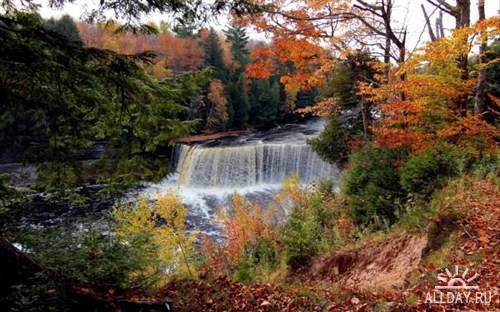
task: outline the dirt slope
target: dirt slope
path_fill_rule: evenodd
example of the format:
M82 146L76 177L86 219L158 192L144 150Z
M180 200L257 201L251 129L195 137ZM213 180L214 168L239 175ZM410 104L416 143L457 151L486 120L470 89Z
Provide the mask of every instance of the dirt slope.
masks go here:
M317 279L327 279L348 288L363 289L382 289L382 290L402 287L408 274L418 266L421 260L428 243L427 235L411 235L403 232L391 236L390 238L380 242L369 242L356 249L339 253L335 253L329 256L318 259L314 262L311 268L311 275Z

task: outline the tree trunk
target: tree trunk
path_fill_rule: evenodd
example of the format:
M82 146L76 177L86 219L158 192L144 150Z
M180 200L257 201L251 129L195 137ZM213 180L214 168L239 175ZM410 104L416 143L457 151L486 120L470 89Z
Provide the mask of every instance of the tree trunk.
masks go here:
M485 112L486 102L486 72L485 68L480 68L478 76L478 81L477 85L475 102L474 109L474 115L480 115ZM487 61L485 54L488 40L486 30L481 30L481 44L479 48L479 56L480 64L485 64ZM479 0L478 5L479 21L483 21L485 18L485 11L484 0Z
M391 45L391 41L388 35L387 35L385 39L384 56L384 65L385 63L384 74L386 79L386 83L389 83L390 81L390 60L391 58L390 53Z
M444 33L443 18L443 12L441 11L439 11L439 16L436 20L436 32L437 38L441 38L444 37Z
M464 28L470 26L470 0L457 0L454 10L456 22L456 28L459 29ZM461 77L464 81L469 79L468 60L468 53L463 53L459 58L459 67L461 70ZM463 95L459 100L458 104L461 111L464 116L467 114L467 95ZM467 38L464 39L464 44L467 44Z
M363 126L363 130L364 138L367 139L369 138L369 129L370 117L369 110L367 105L363 99L360 99L360 103L361 109L360 108L361 113Z

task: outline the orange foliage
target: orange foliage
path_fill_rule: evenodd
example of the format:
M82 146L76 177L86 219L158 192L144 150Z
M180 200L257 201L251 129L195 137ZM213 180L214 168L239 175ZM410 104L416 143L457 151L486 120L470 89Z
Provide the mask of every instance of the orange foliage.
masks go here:
M219 80L213 80L209 86L209 92L207 96L212 105L207 119L207 124L208 128L217 130L221 130L224 128L225 124L229 117L227 109L227 100L224 93L224 87L223 83Z
M206 263L212 271L220 274L223 269L228 269L233 268L244 255L245 248L250 243L255 243L260 238L264 238L270 240L276 240L276 234L270 221L271 219L272 209L262 211L258 202L253 203L236 193L232 198L231 205L232 209L231 213L222 212L221 219L225 235L227 236L227 240L225 244L221 246L213 242L207 237L204 238L202 251L210 260Z
M311 114L315 116L326 117L336 116L341 110L341 108L337 101L335 97L330 97L332 98L327 98L323 100L319 101L312 106L308 106L295 110L299 113L303 115Z
M231 46L229 42L223 36L219 36L219 42L222 49L223 55L223 60L226 67L233 70L239 68L240 64L236 61L233 58L233 56L231 50Z
M327 74L331 72L340 56L347 55L356 44L347 44L350 39L363 33L364 27L361 23L349 17L349 12L352 8L350 0L315 0L311 1L275 0L259 0L259 4L267 5L272 8L261 14L240 18L239 23L245 25L251 25L260 30L273 35L273 43L268 47L255 49L252 54L253 63L247 69L247 76L255 78L268 78L281 64L280 71L287 70L281 81L288 95L291 108L297 93L301 90L309 90L313 87L321 86L327 78Z
M475 37L483 26L489 28L494 33L499 31L489 26L498 24L498 18L494 18L484 23L455 31L452 35L430 43L422 50L397 68L390 68L391 80L387 83L383 81L377 86L364 84L360 86L361 93L365 98L373 103L380 103L381 118L372 129L376 135L376 143L389 147L405 147L417 152L433 145L438 141L444 141L464 146L472 153L478 153L483 150L496 148L495 138L500 134L497 128L487 123L477 116L473 116L460 106L460 99L474 94L474 89L477 83L475 77L464 80L457 60L460 55L472 49L473 40L462 40ZM404 74L405 80L399 79Z
M125 32L115 32L120 25L116 21L111 21L107 23L98 23L94 25L82 22L78 23L78 27L82 36L83 41L86 46L107 49L126 54L133 54L151 50L157 53L158 55L154 63L148 71L157 78L161 78L172 75L172 73L177 74L188 71L194 71L200 69L203 64L203 54L197 39L188 37L184 38L176 37L169 33L163 33L156 35L144 35ZM155 27L155 23L149 23L151 27Z
M232 207L235 215L231 216L226 215L223 219L225 229L228 236L226 251L230 254L230 257L239 258L242 254L245 246L250 242L256 242L257 239L261 237L272 239L273 231L269 222L270 218L270 210L263 213L258 202L251 203L243 197L235 194L232 199Z
M203 64L203 55L199 43L193 38L188 37L184 38L176 37L170 34L160 34L155 39L153 46L154 50L159 53L165 58L169 68L170 68L176 73L180 73L186 71L194 71L200 69Z
M306 39L292 38L275 38L269 47L258 47L252 50L251 55L253 63L247 66L246 75L249 78L254 78L263 79L268 78L274 73L278 71L278 66L293 64L294 70L286 73L280 79L288 96L288 102L289 108L293 110L296 96L299 91L303 90L307 91L314 87L319 86L323 84L325 75L333 66L328 58L328 52L318 45Z

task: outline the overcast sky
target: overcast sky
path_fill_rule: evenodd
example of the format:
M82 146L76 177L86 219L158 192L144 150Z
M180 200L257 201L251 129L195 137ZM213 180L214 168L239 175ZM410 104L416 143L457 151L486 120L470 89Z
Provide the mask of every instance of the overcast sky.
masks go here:
M419 38L421 38L420 42L428 39L427 31L422 33L425 22L420 5L426 0L395 0L396 6L394 14L394 20L402 24L405 23L408 25L408 44L407 48L411 50L419 42ZM48 1L40 0L36 2L42 5L40 12L42 16L47 18L52 17L58 17L64 14L68 14L77 19L81 19L85 11L96 7L99 1L97 0L87 0L89 1L76 0L75 3L65 5L64 8L59 10L48 7ZM500 0L485 0L486 8L486 16L489 17L499 14L500 6ZM160 14L151 14L144 19L147 21L154 20L158 25L161 20L169 20L168 16ZM217 29L223 29L227 23L227 17L221 15L218 21L213 21L211 24ZM471 18L472 22L476 21L478 16L476 6L478 0L471 0ZM445 14L445 28L453 28L454 24L454 20L449 16ZM254 39L265 39L265 35L250 31L250 37ZM433 7L426 3L426 7L429 14L433 11ZM431 19L433 20L437 15L437 11Z

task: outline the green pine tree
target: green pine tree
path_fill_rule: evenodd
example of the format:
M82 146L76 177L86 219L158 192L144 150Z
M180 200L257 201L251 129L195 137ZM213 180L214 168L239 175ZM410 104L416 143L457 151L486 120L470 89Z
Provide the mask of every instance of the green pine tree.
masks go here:
M227 80L227 71L226 67L224 63L223 55L223 51L221 46L219 37L216 31L212 28L210 28L207 39L204 43L205 60L205 66L213 67L214 71L214 78L226 82Z
M250 107L248 95L245 93L244 86L244 75L246 68L250 61L248 46L248 37L243 27L237 25L231 26L225 31L226 39L231 44L231 52L233 59L239 64L229 72L228 79L228 95L234 111L234 116L232 120L232 126L238 128L242 128L247 125L249 118L249 113Z
M45 22L45 28L51 31L53 31L65 37L70 41L76 43L74 44L83 45L82 39L79 31L74 21L71 16L67 15L63 15L61 18L57 19L51 18Z
M239 63L240 67L240 72L243 72L250 61L248 45L249 38L246 33L244 28L238 25L233 25L223 32L225 33L226 39L231 45L231 52L234 59Z
M251 96L251 110L252 122L253 124L262 125L273 123L277 120L280 102L280 89L278 81L274 82L272 86L270 79L260 79L252 81Z
M185 18L183 19L177 19L177 20L172 29L173 32L179 37L194 37L196 28L197 27L196 22L193 18ZM165 28L165 26L163 26L163 28L161 23L160 25L162 32Z

